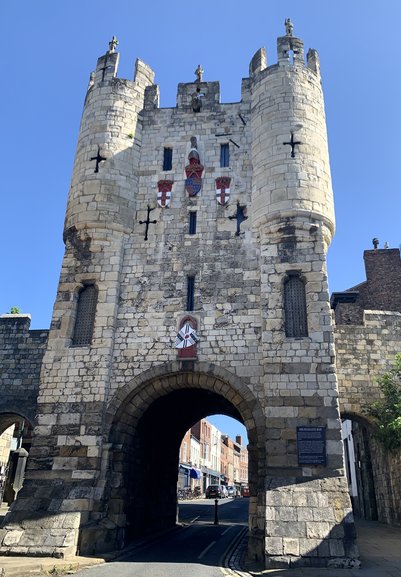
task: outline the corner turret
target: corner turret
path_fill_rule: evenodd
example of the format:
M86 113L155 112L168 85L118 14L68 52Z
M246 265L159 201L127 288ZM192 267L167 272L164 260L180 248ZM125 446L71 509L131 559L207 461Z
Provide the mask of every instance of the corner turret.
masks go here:
M258 52L251 61L251 69L259 72L252 77L252 96L254 188L252 201L255 226L287 218L302 218L316 220L324 224L326 241L329 245L335 227L333 199L330 170L323 96L321 87L319 59L316 50L309 50L306 65L304 58L304 42L292 35L293 25L287 18L286 25L286 35L278 38L277 43L278 64L263 69L261 65L255 64L255 60L263 61Z
M136 174L132 169L138 162L138 150L141 139L141 123L138 115L144 107L146 88L153 87L154 73L144 62L136 60L134 81L117 78L119 54L114 51L117 41L114 36L108 51L98 59L95 72L91 75L82 118L65 222L64 238L68 238L71 229L78 230L103 227L109 230L113 228L127 230L132 228L135 208L135 194L138 186ZM157 94L152 94L152 101L157 104Z

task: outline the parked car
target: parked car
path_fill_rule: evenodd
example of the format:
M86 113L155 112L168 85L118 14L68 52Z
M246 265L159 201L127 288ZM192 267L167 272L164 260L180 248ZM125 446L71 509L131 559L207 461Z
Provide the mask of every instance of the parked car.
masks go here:
M231 485L227 485L226 489L229 497L235 497L236 493L235 487Z
M249 497L249 487L247 486L245 486L241 488L241 495L244 497Z
M223 485L221 486L223 493L223 497L228 497L228 493L227 486Z
M223 498L228 496L227 490L225 486L217 484L212 484L207 487L206 492L206 498Z

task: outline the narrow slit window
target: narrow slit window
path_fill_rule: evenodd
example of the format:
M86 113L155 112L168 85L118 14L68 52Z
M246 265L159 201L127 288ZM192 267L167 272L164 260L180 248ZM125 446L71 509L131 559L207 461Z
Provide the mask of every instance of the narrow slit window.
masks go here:
M187 279L187 305L186 310L189 311L193 311L194 309L194 295L195 281L195 277L191 276L190 275Z
M197 212L195 211L193 211L189 213L189 234L192 235L196 234L197 216Z
M220 166L223 167L229 167L230 155L229 145L230 144L226 143L220 145Z
M78 297L76 317L72 342L72 346L86 346L91 344L92 340L95 321L98 292L95 285L86 285L80 292Z
M165 146L163 156L163 169L164 171L168 171L172 169L172 163L173 149L171 148L166 148Z
M291 275L286 279L284 286L284 301L285 323L285 331L286 337L298 338L308 336L306 298L305 284L299 275Z

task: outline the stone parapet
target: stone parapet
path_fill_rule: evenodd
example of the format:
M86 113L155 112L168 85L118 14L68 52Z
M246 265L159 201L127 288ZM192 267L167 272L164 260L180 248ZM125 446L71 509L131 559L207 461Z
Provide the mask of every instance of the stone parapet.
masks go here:
M400 352L401 332L401 313L385 311L364 311L363 318L363 325L335 325L336 363L339 386L340 409L343 415L364 415L363 407L369 402L381 396L375 379L388 369L396 354Z
M36 401L38 393L41 365L48 339L48 330L29 330L31 320L31 316L26 314L2 314L0 318L0 362L1 366L0 379L1 412L22 415L33 425L36 411Z

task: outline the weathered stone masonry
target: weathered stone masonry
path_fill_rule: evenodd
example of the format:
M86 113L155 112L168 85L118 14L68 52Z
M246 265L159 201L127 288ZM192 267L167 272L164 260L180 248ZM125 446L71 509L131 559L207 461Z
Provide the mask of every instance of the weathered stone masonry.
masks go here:
M40 369L48 338L48 330L29 330L30 320L30 315L14 314L5 314L0 316L0 356L1 360L0 387L2 422L3 427L7 429L4 414L18 415L24 418L33 426L34 422L39 384ZM9 423L13 422L13 416Z
M86 96L65 220L64 237L66 247L48 343L41 368L36 427L25 484L2 529L0 552L62 555L122 546L130 533L174 524L176 512L175 489L180 439L191 424L210 413L219 411L243 420L249 432L250 507L248 555L265 560L267 566L343 564L357 556L342 453L333 330L327 284L326 253L334 231L334 215L323 101L317 52L309 51L305 65L302 41L289 33L278 39L278 63L268 67L264 49L257 52L250 65L250 77L243 80L241 103L220 104L219 83L200 80L179 85L176 108L160 109L152 69L137 61L134 81L116 78L118 55L112 50L99 59ZM292 274L303 281L307 315L307 335L295 338L285 334L283 287ZM324 426L326 434L326 465L298 464L296 438L297 426ZM72 345L80 290L87 284L96 286L97 304L92 342L85 346ZM190 314L196 321L199 339L196 358L180 361L173 343L181 321ZM166 413L174 424L162 464L150 454L152 436L162 434ZM199 158L202 171L200 191L190 196L185 171L191 155ZM229 177L231 193L228 204L216 203L216 178ZM170 207L157 206L158 182L173 181ZM162 497L153 490L151 471L157 466L164 471L167 490ZM186 310L188 277L194 277L194 310ZM230 166L220 166L220 144L229 144ZM163 149L173 149L171 170L163 171ZM197 233L189 234L189 213L197 211ZM234 216L240 206L243 213L239 234ZM144 226L148 213L154 223Z
M374 437L374 429L367 419L363 408L381 394L375 381L377 377L388 370L396 354L400 352L401 334L401 262L399 249L376 249L363 252L366 271L366 281L341 293L334 293L331 299L336 321L335 335L341 412L343 416L352 419L354 442L360 450L359 460L365 461L356 469L359 482L359 498L355 505L357 512L363 516L394 524L401 524L401 469L400 454L387 454Z

